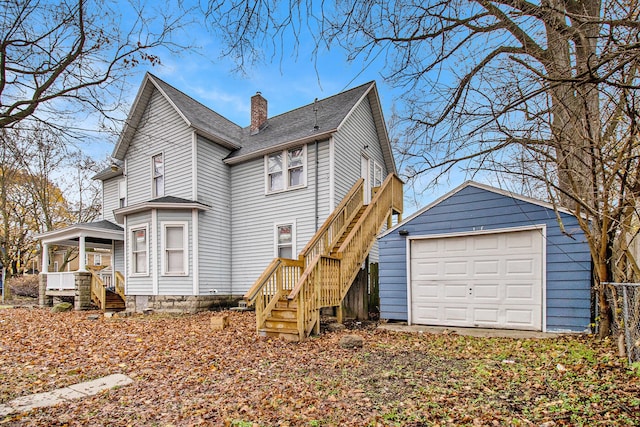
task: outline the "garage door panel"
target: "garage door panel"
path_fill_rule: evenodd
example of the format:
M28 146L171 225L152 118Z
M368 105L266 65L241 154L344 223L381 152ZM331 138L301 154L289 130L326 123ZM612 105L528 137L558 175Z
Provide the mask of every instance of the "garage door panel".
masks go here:
M474 251L478 253L489 252L496 252L499 248L499 239L498 235L491 234L489 235L479 236L473 240L473 247Z
M534 316L538 314L533 310L520 310L510 309L505 311L506 319L507 322L514 325L528 326L533 327L534 325Z
M414 290L413 295L415 298L415 300L421 300L435 298L439 298L439 289L443 286L436 283L431 282L427 283L422 283L418 282L414 284Z
M447 276L456 276L467 275L468 265L467 261L443 261L444 269L444 274Z
M476 284L472 286L473 298L479 302L480 299L485 301L490 300L493 302L498 302L501 298L500 292L500 288L499 284L496 283L492 284Z
M509 275L534 275L539 267L536 264L536 260L532 259L511 259L506 261L506 273Z
M542 330L542 282L543 241L539 230L528 230L493 234L447 237L411 241L411 276L412 322L430 324L458 326L483 326ZM440 249L436 254L431 250L436 247ZM423 249L430 248L430 252Z
M450 239L442 240L443 244L439 245L439 249L446 255L453 253L457 253L466 252L468 243L466 239L459 239L454 238Z
M534 289L536 285L533 283L520 283L516 284L512 283L508 283L504 285L505 289L505 297L510 301L515 302L520 301L526 303L533 303L539 299L538 293Z
M472 271L474 275L498 275L500 272L500 264L499 260L493 259L489 260L479 260L472 263L473 267Z
M448 306L444 308L443 313L445 322L465 322L468 318L468 307L464 306Z
M469 299L468 285L464 283L460 284L455 284L439 285L442 290L441 296L442 294L445 299L454 300L465 300Z
M473 320L475 325L479 324L488 325L499 325L499 310L490 308L477 308L473 310Z
M438 261L414 261L411 265L411 274L413 280L421 280L433 278L438 276L439 272Z

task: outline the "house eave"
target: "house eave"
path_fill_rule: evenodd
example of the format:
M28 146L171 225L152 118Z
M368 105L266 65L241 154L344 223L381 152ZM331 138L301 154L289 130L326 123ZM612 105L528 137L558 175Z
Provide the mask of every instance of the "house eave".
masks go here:
M95 238L120 241L124 240L124 230L112 230L102 229L78 225L72 225L62 229L47 232L36 235L35 238L39 240L44 244L67 244L66 242L72 241L74 238L85 237L91 237Z
M232 165L237 164L256 158L260 158L269 153L311 143L315 141L320 141L329 139L338 129L333 129L328 131L289 141L280 144L274 145L240 156L227 158L222 161L227 164Z
M576 215L569 210L559 206L554 206L553 204L525 196L510 192L506 190L479 183L474 181L467 181L454 189L438 198L424 207L420 209L391 228L378 235L379 239L393 232L447 199L453 196L465 188L471 186L525 202L529 203L562 213L574 216Z

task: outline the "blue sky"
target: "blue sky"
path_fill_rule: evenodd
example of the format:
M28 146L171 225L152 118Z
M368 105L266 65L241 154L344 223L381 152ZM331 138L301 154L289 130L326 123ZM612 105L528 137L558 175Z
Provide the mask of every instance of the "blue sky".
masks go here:
M384 65L383 55L366 63L361 58L349 63L345 52L339 49L321 51L315 59L313 55L313 43L303 34L295 56L292 47L289 51L279 52L270 60L270 52L265 52L266 59L261 64L248 68L244 74L234 71L236 64L231 60L220 56L221 46L211 33L203 28L192 27L189 34L194 40L189 42L199 46L198 49L183 51L179 56L160 50L161 64L156 66L139 67L128 80L130 90L126 99L127 104L131 105L146 71L150 72L222 115L242 126L248 125L250 98L259 90L268 101L269 116L273 116L312 102L316 98L323 98L373 80L376 80L386 120L391 117L392 108L402 109L400 97L402 91L391 87L383 81ZM433 192L415 197L408 187L407 208L412 211L430 202L464 181L461 177L442 185ZM114 140L108 137L99 138L85 145L83 151L98 160L106 159L112 152ZM418 203L409 201L417 199Z

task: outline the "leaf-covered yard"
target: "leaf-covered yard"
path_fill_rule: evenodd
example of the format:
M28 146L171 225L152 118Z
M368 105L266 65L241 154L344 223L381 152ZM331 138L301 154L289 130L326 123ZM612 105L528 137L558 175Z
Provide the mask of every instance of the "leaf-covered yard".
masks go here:
M70 403L6 417L1 423L7 425L113 425L314 426L551 425L640 425L640 378L616 355L613 344L586 337L520 340L501 338L476 338L454 335L408 334L369 329L328 333L299 344L256 337L253 313L229 313L230 327L221 331L211 330L210 318L218 313L177 316L156 315L90 320L88 312L51 313L43 309L16 308L0 310L0 404L26 394L42 392L115 373L125 373L135 380L133 384ZM365 337L364 348L344 349L337 345L341 337L352 332Z

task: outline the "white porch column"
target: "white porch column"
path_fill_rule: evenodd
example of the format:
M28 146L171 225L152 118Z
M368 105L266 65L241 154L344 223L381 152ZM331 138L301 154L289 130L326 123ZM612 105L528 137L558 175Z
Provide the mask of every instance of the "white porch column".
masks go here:
M86 271L86 255L85 240L85 236L81 235L79 237L79 266L78 271Z
M49 245L45 243L42 243L42 259L41 272L45 272L45 273L49 271L48 267L49 265L49 258L48 249Z

